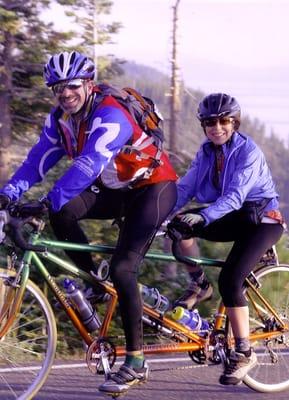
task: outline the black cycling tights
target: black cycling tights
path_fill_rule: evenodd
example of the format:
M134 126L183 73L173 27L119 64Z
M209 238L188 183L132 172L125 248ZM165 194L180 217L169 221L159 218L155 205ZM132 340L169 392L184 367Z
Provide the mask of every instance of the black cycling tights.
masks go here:
M77 222L83 219L112 219L124 216L115 252L111 260L110 275L114 286L117 291L126 340L126 347L128 351L141 350L143 342L142 323L142 302L137 283L138 268L154 237L159 227L173 209L176 201L176 186L174 182L168 181L126 191L114 190L101 187L97 194L88 189L67 203L59 212L50 214L50 222L57 238L62 241L68 241L80 243L88 243L86 236ZM89 272L93 267L93 262L90 254L83 252L67 251L68 255L77 266Z
M279 240L283 232L283 228L281 224L261 223L257 225L250 223L244 222L243 216L237 211L233 211L205 227L196 229L196 233L194 236L212 241L221 242L234 242L232 247L226 260L225 265L222 269L219 276L219 290L226 307L237 307L246 306L247 302L243 293L243 289L244 280L254 268L266 251Z

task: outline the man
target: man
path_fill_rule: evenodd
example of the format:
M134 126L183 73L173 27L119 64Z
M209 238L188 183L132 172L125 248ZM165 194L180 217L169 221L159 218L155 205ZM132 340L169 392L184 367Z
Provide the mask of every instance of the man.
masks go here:
M87 238L77 222L83 219L109 219L122 218L121 228L115 253L112 258L110 268L111 279L118 294L120 309L126 340L127 355L124 363L117 374L100 386L99 390L109 393L124 393L131 385L147 380L148 368L142 352L142 302L137 283L138 268L159 227L173 208L176 200L175 173L165 153L162 152L160 161L154 169L149 168L157 151L156 146L140 128L126 109L119 104L112 96L101 96L94 83L95 66L91 60L83 54L74 51L57 54L50 58L44 69L44 75L47 86L51 87L57 104L47 118L38 143L32 148L23 164L1 190L0 207L5 207L12 201L18 200L24 192L36 183L41 181L49 169L54 166L66 153L74 162L63 174L44 199L39 203L39 207L48 206L51 225L58 239L87 244ZM89 272L94 268L91 255L86 253L66 251L70 258L80 267ZM148 156L143 158L132 149L135 142L142 145L142 152ZM131 151L127 151L127 146L131 146ZM97 293L101 299L102 293Z

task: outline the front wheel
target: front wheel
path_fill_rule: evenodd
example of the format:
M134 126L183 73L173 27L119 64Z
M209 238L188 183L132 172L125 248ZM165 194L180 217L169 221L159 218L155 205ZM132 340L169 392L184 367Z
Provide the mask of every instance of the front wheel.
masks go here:
M55 320L53 312L45 296L34 283L28 280L23 299L19 311L14 319L12 324L6 332L5 326L13 309L13 305L19 289L11 286L11 277L14 273L0 268L0 332L3 332L0 342L0 398L7 400L17 399L22 400L32 399L40 389L46 380L52 365L54 359L56 348L57 333Z
M282 330L280 327L280 323L273 314L257 296L253 292L250 288L246 288L246 295L248 299L250 318L250 333L252 340L252 346L257 355L258 363L248 374L243 381L247 386L257 391L264 392L275 392L284 390L289 388L289 265L279 265L262 267L254 273L256 278L250 279L254 286L259 286L258 291L266 300L269 305L276 313L285 326ZM276 331L276 335L272 334ZM258 338L258 335L263 337Z

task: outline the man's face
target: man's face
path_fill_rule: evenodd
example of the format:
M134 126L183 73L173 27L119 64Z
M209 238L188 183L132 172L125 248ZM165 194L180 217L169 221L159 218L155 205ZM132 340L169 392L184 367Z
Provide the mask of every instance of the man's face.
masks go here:
M227 142L231 137L234 131L234 119L229 117L224 117L220 118L211 118L207 120L204 120L202 124L205 130L205 133L209 140L210 140L216 145L221 145Z
M65 113L71 114L75 114L79 112L83 106L86 101L88 97L92 92L93 85L93 81L90 81L78 79L68 81L64 82L54 85L52 89L55 97L59 105Z

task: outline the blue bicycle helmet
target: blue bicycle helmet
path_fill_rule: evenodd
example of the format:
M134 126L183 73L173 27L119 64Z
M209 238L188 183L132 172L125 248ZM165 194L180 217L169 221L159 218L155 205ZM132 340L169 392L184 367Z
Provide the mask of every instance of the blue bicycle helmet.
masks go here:
M200 103L198 109L197 116L202 123L205 119L216 118L225 117L223 116L233 117L238 125L237 129L240 124L241 109L238 103L235 98L223 93L214 93L205 97Z
M51 56L48 62L44 67L44 76L46 85L50 87L60 82L75 79L94 79L95 73L95 66L92 60L86 56L76 51L71 52L62 52L53 56Z

